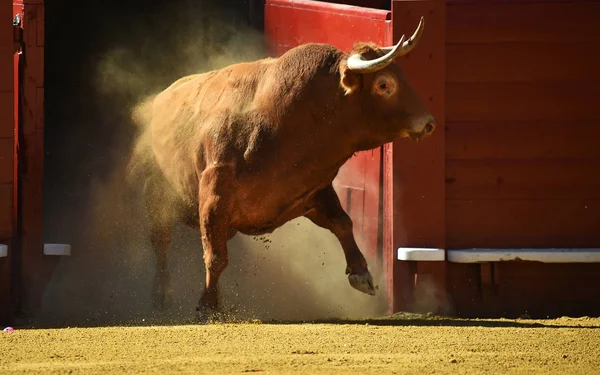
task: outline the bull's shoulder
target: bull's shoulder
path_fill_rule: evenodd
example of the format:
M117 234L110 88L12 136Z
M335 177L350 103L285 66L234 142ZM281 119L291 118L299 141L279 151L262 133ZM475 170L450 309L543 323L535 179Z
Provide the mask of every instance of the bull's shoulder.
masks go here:
M269 116L275 114L279 116L285 113L290 113L291 108L297 110L304 106L312 107L319 104L311 100L317 95L339 85L339 65L343 52L331 45L319 43L307 43L291 49L272 62L259 84L254 99L254 103L257 107L269 112Z
M256 90L272 59L252 62L233 64L220 69L205 73L192 75L180 78L154 98L153 108L154 128L157 129L162 127L169 128L190 127L196 129L204 128L219 129L225 127L227 120L245 115L253 110L253 101Z

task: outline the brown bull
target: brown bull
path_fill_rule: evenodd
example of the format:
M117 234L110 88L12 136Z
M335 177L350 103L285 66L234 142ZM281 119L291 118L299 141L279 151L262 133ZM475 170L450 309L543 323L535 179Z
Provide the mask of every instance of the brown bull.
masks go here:
M364 293L375 295L372 278L365 260L354 239L351 219L344 211L332 186L339 169L355 152L372 149L404 136L418 140L432 133L436 122L425 105L406 82L400 69L392 60L414 48L423 31L423 18L413 36L405 41L403 36L396 46L382 48L370 43L358 43L349 55L327 44L306 44L290 50L279 58L237 64L215 71L181 78L153 99L150 133L155 172L148 178L145 189L146 203L151 221L151 241L158 261L152 298L156 307L163 308L170 302L170 280L167 263L173 223L177 220L201 230L207 281L197 309L202 313L214 311L218 308L217 282L228 263L227 242L238 232L249 235L270 233L290 220L304 216L320 227L328 229L338 238L346 258L346 272L351 286Z

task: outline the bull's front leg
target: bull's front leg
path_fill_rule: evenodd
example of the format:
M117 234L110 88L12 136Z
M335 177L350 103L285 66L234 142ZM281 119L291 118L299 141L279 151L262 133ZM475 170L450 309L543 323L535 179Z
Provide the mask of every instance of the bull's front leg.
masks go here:
M352 220L343 209L333 187L331 185L318 193L315 197L312 208L304 215L318 226L329 230L336 236L340 243L344 252L347 264L346 272L351 286L360 291L370 295L375 295L375 289L373 283L373 279L368 269L367 263L356 242L354 237Z
M203 319L218 312L219 305L218 282L220 276L227 266L228 260L227 241L231 232L228 225L229 203L227 190L231 185L227 183L227 174L215 168L203 172L200 183L199 204L199 222L203 247L206 272L206 284L198 305L197 310L200 318Z

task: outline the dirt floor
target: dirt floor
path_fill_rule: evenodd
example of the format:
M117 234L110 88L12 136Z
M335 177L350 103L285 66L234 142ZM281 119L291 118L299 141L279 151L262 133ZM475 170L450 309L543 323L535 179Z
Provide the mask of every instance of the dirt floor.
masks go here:
M366 321L320 322L315 323L249 322L231 324L156 326L104 327L47 329L16 328L14 332L0 334L0 374L75 373L96 374L113 373L219 373L299 373L322 374L327 373L394 374L466 373L569 374L596 374L600 363L600 318L565 318L541 321L525 320L463 320L404 315Z

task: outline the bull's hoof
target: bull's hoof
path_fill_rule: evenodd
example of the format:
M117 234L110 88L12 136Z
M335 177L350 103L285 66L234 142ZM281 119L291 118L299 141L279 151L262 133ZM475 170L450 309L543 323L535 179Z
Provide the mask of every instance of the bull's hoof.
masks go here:
M376 293L373 282L373 279L369 271L361 274L352 274L348 275L349 282L352 287L364 293L374 296Z
M159 292L157 291L153 293L152 297L152 301L154 309L161 311L167 310L171 307L173 303L173 299L172 294L168 289L167 291L163 291Z

